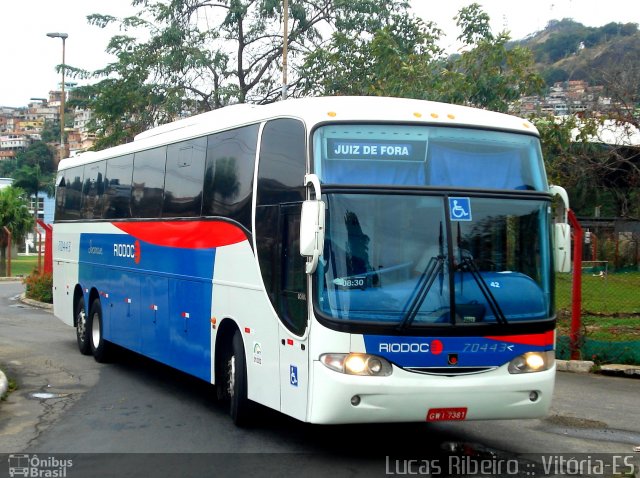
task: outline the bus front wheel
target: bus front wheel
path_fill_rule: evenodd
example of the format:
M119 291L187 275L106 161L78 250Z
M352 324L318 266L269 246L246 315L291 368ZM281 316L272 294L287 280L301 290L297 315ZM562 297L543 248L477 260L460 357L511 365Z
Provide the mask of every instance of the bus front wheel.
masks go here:
M100 300L96 298L91 305L89 316L87 323L87 329L89 329L91 349L95 360L100 363L104 363L109 361L111 353L111 344L104 339L103 329L104 325Z
M83 355L92 355L91 340L91 333L90 329L87 325L87 315L86 313L84 297L80 296L75 305L75 318L77 342L79 350Z
M246 360L243 342L240 331L236 330L232 340L232 353L228 360L227 381L227 389L230 399L230 414L233 421L237 426L245 426L249 423L252 413L252 404L247 395L247 375Z

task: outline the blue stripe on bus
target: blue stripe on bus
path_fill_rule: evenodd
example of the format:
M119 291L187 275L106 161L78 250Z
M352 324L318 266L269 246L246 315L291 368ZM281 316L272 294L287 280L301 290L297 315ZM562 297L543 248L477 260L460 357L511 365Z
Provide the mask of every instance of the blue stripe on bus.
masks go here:
M502 338L498 337L417 337L397 336L365 335L364 340L367 353L381 356L401 367L447 367L452 365L451 359L454 358L455 365L459 367L478 367L501 366L524 352L553 350L553 342L547 340L548 334L540 334L540 340L533 340L528 343L516 342L507 337Z
M80 240L79 283L86 289L95 287L100 295L104 319L104 333L107 340L157 360L208 381L211 381L211 328L212 280L216 249L187 249L153 245L124 234L82 234Z

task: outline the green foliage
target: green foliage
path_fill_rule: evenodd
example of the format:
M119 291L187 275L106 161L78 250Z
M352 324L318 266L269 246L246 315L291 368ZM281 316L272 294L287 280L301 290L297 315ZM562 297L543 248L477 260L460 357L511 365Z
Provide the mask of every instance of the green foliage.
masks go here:
M17 153L16 158L18 160L18 164L26 166L35 167L39 168L41 173L50 173L55 171L55 157L54 152L44 141L35 141L26 149Z
M5 227L9 228L12 234L14 241L21 241L33 226L33 220L27 207L27 201L24 196L24 191L19 188L9 186L0 190L0 228Z
M489 17L483 12L478 4L472 4L461 9L457 17L457 25L463 32L458 38L466 42L466 46L460 55L450 58L447 68L443 71L439 97L442 101L469 105L507 113L511 103L524 95L540 93L545 83L534 67L533 56L527 48L519 47L506 48L510 37L506 31L494 36L489 27Z
M465 51L446 60L437 44L442 32L432 23L426 24L403 11L402 2L381 2L374 20L351 20L349 29L337 30L326 45L308 55L301 71L304 93L328 95L376 95L420 98L469 105L506 112L510 103L524 95L539 92L544 84L542 78L535 72L532 55L525 47L507 48L509 37L505 32L495 36L490 32L488 15L475 3L461 9L457 19L462 33L458 38L467 42Z
M4 227L8 228L12 235L12 240L14 244L23 240L24 236L33 228L34 220L28 210L24 193L21 189L9 186L0 190L0 276L6 276L6 252L8 241L8 237L4 231Z
M640 152L637 148L602 144L598 139L605 121L604 117L591 117L579 118L572 116L558 118L550 117L531 117L540 134L547 174L551 183L560 184L568 190L571 207L578 215L590 216L595 206L600 206L603 216L632 217L640 217Z
M406 2L371 0L360 5L360 10L346 12L336 23L343 26L335 32L328 43L307 55L299 75L302 79L302 90L303 94L328 95L370 95L424 98L434 88L442 52L436 43L442 33L432 23L426 24L406 13ZM364 15L370 11L378 12L374 15Z
M602 27L589 27L569 19L550 21L544 30L512 44L529 48L533 53L537 67L544 77L547 85L552 85L557 81L584 80L594 84L603 84L595 77L600 73L614 69L623 62L624 57L628 57L630 63L638 63L640 35L637 23L611 23Z
M118 24L122 33L111 39L106 51L116 56L116 61L99 70L90 72L74 68L68 69L72 75L100 80L96 84L80 89L82 96L78 103L95 111L91 127L98 135L97 149L131 140L138 132L183 116L241 102L267 103L279 99L283 43L283 35L281 31L282 2L273 0L237 0L229 1L205 0L137 1L132 4L139 8L137 16L119 19L111 16L95 14L88 17L90 23L102 28L114 24ZM353 8L352 3L341 0L290 0L290 16L288 38L289 57L294 61L302 52L313 50L321 39L318 27L321 23L333 25L342 12ZM294 95L299 79L294 78L288 84ZM355 5L367 4L370 0L356 0Z
M54 186L55 154L48 145L42 141L35 141L28 148L17 153L15 160L11 161L0 161L0 175L13 178L15 180L13 185L24 190L29 194L34 194L38 191L46 191L51 197L53 194Z
M60 128L59 121L46 121L43 129L41 133L41 138L43 143L54 143L60 141ZM74 119L69 115L70 120ZM67 118L67 116L64 117Z
M50 304L53 303L53 297L52 293L53 283L53 279L52 274L46 273L40 274L35 272L27 276L23 281L26 287L25 292L25 296L30 299Z

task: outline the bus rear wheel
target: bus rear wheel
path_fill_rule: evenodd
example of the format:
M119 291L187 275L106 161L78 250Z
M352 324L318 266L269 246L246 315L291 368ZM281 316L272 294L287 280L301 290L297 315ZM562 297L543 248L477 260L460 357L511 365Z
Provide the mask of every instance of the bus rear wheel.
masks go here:
M242 427L248 425L252 418L253 406L252 402L247 398L247 373L246 360L243 342L240 331L236 330L232 340L232 352L228 360L226 377L227 381L226 386L230 400L229 409L230 415L235 425Z
M80 296L75 305L74 315L75 317L77 342L79 350L83 355L92 355L90 329L87 325L87 315L86 313L84 297Z
M96 298L91 305L89 316L87 323L87 329L89 329L91 349L95 360L100 363L104 363L110 361L112 350L111 351L112 345L104 339L103 329L104 325L100 300Z

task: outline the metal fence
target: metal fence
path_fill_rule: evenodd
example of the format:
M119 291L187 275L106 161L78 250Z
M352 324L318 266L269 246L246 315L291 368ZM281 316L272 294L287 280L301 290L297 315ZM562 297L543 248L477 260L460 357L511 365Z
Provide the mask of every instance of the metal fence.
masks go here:
M583 258L580 277L582 298L580 307L582 323L579 341L582 358L601 363L640 363L640 222L618 220L580 219L584 231ZM558 315L558 353L561 358L568 358L568 338L571 322L573 273L556 273L556 307Z

